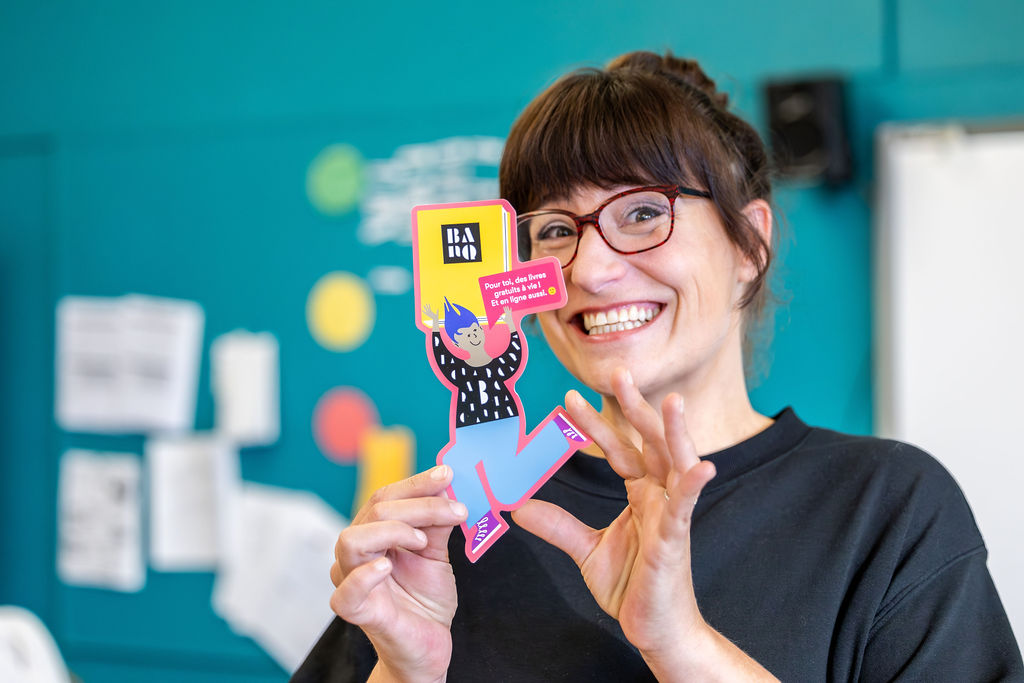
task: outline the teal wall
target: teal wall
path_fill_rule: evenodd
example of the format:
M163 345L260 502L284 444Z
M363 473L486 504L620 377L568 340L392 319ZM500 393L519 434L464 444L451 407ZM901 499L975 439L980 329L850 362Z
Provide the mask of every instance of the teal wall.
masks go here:
M235 3L38 2L9 0L0 7L0 601L28 606L47 622L76 672L86 681L282 681L287 676L250 641L234 635L209 609L210 574L148 574L146 589L135 596L62 586L54 575L56 473L59 454L71 446L140 452L142 439L65 434L53 425L53 305L64 294L115 295L134 292L193 299L205 307L207 324L196 428L212 426L207 345L218 334L238 327L275 332L282 345L282 439L276 446L242 453L244 478L315 491L345 514L355 487L355 469L330 463L318 451L308 428L314 403L323 392L339 383L363 388L379 406L383 424L408 424L417 432L419 466L427 465L446 437L434 413L443 414L448 398L429 373L411 319L411 296L377 296L379 322L366 345L348 354L332 353L316 345L305 326L304 303L312 283L331 269L365 275L374 263L407 264L410 250L394 245L367 248L352 237L359 216L325 217L313 210L304 194L305 168L324 146L341 141L355 145L367 159L387 158L400 145L459 135L504 135L519 109L556 76L575 66L599 64L624 51L645 48L698 57L746 114L761 124L759 86L765 78L827 72L848 78L852 141L859 172L842 190L779 185L778 199L785 226L779 282L784 304L777 313L770 375L753 391L756 405L767 412L792 404L807 421L855 432L871 432L871 258L872 134L879 122L927 118L1020 119L1024 111L1024 4L1017 0L865 0L845 2L723 0L717 3L519 2L502 11L474 3ZM532 363L519 387L535 420L574 383L534 339Z

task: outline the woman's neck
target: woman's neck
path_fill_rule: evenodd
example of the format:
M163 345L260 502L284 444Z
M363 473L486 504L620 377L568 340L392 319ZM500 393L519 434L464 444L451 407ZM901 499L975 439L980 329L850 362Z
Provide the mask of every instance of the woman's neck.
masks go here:
M688 431L699 454L703 455L715 452L741 442L759 433L772 424L772 419L757 412L750 403L742 366L742 355L737 348L733 354L727 353L719 357L719 362L706 365L672 385L641 387L647 402L660 414L663 400L671 393L677 393L684 398L684 415ZM625 417L615 396L603 396L602 415L630 437L639 446L640 436Z
M745 397L742 405L733 404L726 410L715 409L701 397L680 392L684 399L684 414L688 432L693 440L698 454L703 455L719 451L748 439L761 432L773 423L772 419L757 412ZM614 424L639 447L641 439L639 434L626 419L615 397L604 397L601 414ZM660 412L660 401L648 401Z

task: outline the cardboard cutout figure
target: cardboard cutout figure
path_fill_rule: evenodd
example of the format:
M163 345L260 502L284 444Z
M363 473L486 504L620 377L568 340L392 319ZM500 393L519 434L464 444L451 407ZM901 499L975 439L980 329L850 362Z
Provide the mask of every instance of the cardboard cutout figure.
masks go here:
M528 354L526 340L519 335L519 320L527 313L558 308L567 300L558 259L548 258L521 264L515 252L514 215L506 201L494 201L417 207L413 211L414 279L416 290L417 326L426 333L427 354L436 375L452 392L449 441L440 451L436 461L451 466L455 474L448 495L464 503L470 512L464 526L467 557L474 563L509 527L499 512L518 508L578 449L592 442L573 425L562 407L555 407L531 433L526 433L525 412L513 386L525 367Z

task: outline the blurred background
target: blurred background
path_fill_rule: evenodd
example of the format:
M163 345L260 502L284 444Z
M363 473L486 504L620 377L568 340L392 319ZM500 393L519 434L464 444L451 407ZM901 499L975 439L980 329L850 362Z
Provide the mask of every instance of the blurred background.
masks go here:
M771 415L790 405L809 423L857 433L900 436L926 446L963 484L991 549L993 572L1013 620L1024 616L1024 565L1011 539L1020 525L1021 447L1004 438L1021 413L1019 341L1024 329L1018 272L1024 228L1016 202L1024 188L1024 5L1017 0L857 0L849 2L723 0L717 3L523 2L485 8L480 3L56 2L5 1L0 8L0 604L24 607L46 625L69 668L83 681L284 681L327 620L332 540L362 495L377 483L430 465L447 436L448 394L430 372L413 319L408 211L413 204L493 198L503 138L518 112L559 74L641 48L696 58L785 158L776 196L782 227L773 341L752 394L757 408ZM534 334L530 366L518 386L532 426L576 384ZM949 308L934 307L939 279L950 287ZM970 237L983 225L994 227L985 240Z

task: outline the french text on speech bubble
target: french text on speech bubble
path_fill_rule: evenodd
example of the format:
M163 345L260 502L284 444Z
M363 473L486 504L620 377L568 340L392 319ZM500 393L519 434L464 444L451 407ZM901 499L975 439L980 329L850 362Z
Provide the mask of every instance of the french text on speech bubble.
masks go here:
M533 261L508 271L498 273L478 278L487 319L491 326L502 314L506 306L514 312L523 314L559 308L565 304L567 298L561 267L557 259L552 257Z

